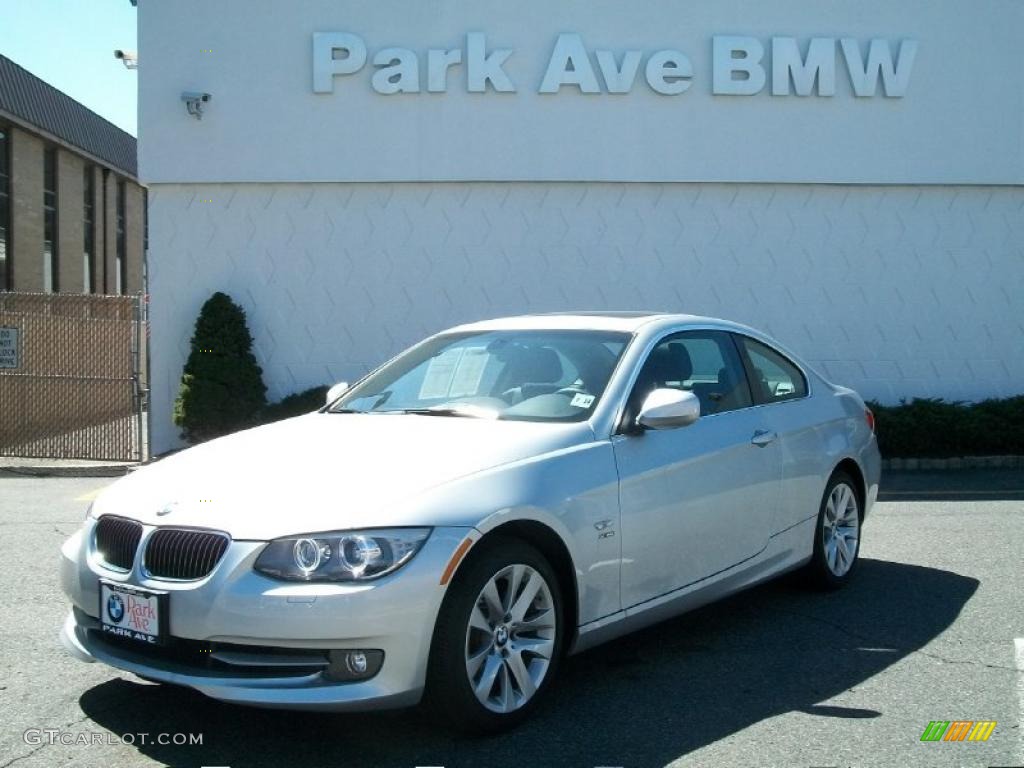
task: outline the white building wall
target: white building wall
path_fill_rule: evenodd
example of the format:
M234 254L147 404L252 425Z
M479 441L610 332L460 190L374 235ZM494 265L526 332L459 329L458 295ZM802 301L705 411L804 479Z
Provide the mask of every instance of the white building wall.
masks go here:
M818 0L642 0L631 2L524 0L373 0L302 0L301 4L279 0L144 0L140 5L140 174L146 183L453 181L584 181L995 184L1024 184L1024 81L1015 75L1024 69L1024 4L1017 0ZM366 45L366 62L358 72L332 78L328 93L315 90L314 34L352 34ZM716 75L715 59L732 61L729 50L715 52L715 40L744 38L764 83L750 95L722 95L728 79ZM812 40L824 45L827 88L789 89L785 57L772 54L776 38L808 57ZM577 34L587 53L576 60L594 79L586 93L573 84L542 93L550 63L565 64L553 53L562 34ZM684 93L663 96L650 86L646 68L656 51L674 51L692 73ZM487 53L507 52L501 68L514 92L472 84L486 70L469 50L469 35L485 35ZM884 51L887 71L904 55L905 87L887 86L874 66L864 95L857 95L853 77L871 50ZM416 71L404 85L414 91L386 95L372 85L374 74L394 56L398 46ZM642 62L623 93L612 93L599 64L599 50L611 55L617 68L632 51ZM450 68L443 92L429 92L428 50L456 52L463 62ZM201 121L189 116L180 98L182 91L212 93ZM847 63L846 47L859 52L857 67ZM783 75L779 94L773 75Z
M919 395L971 400L1024 392L1024 188L1014 187L525 182L494 183L154 184L149 190L153 448L158 454L179 444L171 413L198 308L215 289L227 292L245 307L271 399L320 384L357 377L414 341L458 322L510 314L578 309L655 309L721 316L763 328L816 365L830 378L887 403Z

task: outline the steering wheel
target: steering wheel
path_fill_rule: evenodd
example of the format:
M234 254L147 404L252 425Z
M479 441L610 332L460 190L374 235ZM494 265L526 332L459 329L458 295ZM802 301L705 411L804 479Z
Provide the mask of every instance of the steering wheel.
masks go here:
M508 403L512 405L516 405L532 398L542 395L561 393L563 391L556 388L550 388L556 386L542 383L527 383L522 385L508 389L501 393L500 397ZM572 394L578 390L573 389Z
M516 386L518 387L513 387L504 391L500 395L500 399L509 405L514 405L523 400L522 386Z
M560 389L556 390L554 394L568 395L585 394L589 394L583 384L574 384L573 385L567 386Z

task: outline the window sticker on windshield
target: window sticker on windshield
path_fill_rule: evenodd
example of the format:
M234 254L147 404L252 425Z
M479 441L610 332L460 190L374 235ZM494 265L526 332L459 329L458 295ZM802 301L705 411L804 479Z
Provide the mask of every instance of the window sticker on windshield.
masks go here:
M447 397L455 369L462 355L462 349L457 347L445 351L430 360L419 393L419 399L424 400Z
M477 394L487 361L489 357L483 347L466 348L456 347L447 350L430 360L418 395L421 400L443 398L472 396Z
M485 367L489 357L485 348L481 347L472 347L465 349L453 375L448 394L451 397L459 397L474 396L478 394Z
M585 409L590 407L593 403L595 399L594 395L580 393L576 393L570 404L572 406Z

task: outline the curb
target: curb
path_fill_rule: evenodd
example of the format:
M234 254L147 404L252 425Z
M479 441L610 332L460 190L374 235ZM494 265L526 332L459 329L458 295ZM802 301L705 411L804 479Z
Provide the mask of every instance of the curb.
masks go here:
M137 463L125 464L111 464L52 466L39 464L35 465L0 465L0 477L68 477L72 478L101 477L115 477L122 476L142 465Z
M952 470L987 469L1024 469L1024 456L1016 455L1006 456L976 456L945 458L895 458L882 460L882 471L910 471L933 470L945 471Z

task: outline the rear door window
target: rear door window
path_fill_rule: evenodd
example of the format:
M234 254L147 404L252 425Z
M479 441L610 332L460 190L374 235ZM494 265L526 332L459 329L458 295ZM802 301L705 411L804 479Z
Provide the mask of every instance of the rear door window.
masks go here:
M798 367L781 353L762 343L745 336L737 336L738 340L750 363L753 379L751 383L756 399L763 403L777 402L805 397L808 392L806 379Z

